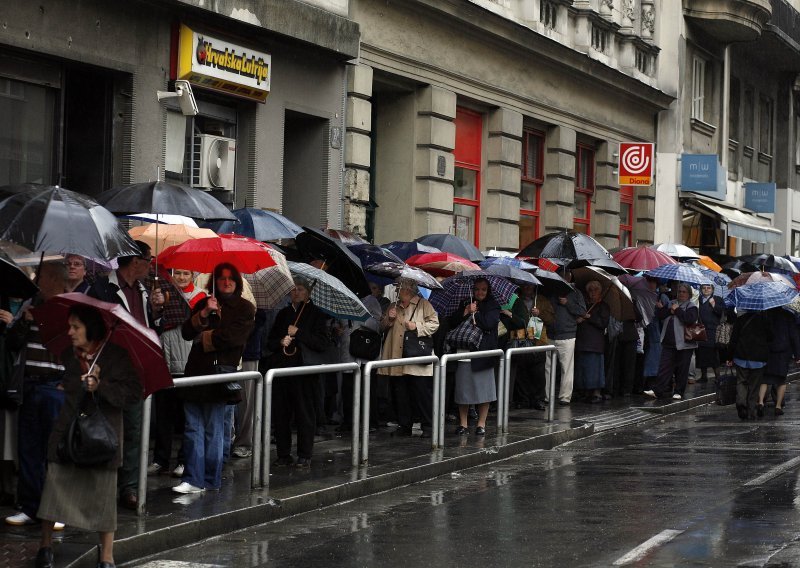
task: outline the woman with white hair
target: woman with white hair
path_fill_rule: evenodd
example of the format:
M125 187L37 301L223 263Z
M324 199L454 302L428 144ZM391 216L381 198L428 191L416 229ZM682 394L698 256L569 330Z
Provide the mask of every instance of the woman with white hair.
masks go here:
M390 387L399 424L398 433L411 436L414 418L419 417L422 424L423 436L430 436L432 427L433 379L433 364L426 365L406 365L380 369L379 374L390 375ZM384 346L382 356L383 360L402 358L405 331L416 331L419 337L432 336L439 327L439 318L432 305L419 295L417 286L412 280L399 279L398 300L389 306L381 321L381 328L385 333Z
M605 333L610 317L610 309L607 303L602 299L602 285L596 279L587 283L585 287L588 298L588 303L587 313L576 319L577 325L575 348L575 388L584 391L588 402L596 403L604 401L600 391L605 387L604 355L606 342Z

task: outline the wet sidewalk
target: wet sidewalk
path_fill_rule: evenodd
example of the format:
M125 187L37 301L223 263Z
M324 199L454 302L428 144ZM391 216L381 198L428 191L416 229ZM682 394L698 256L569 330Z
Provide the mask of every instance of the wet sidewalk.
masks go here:
M420 438L418 430L413 437L395 435L393 428L382 428L370 433L370 464L357 467L351 465L350 434L336 434L333 427L316 441L312 467L306 470L270 467L270 488L250 490L250 459L232 459L223 471L223 485L221 491L179 496L170 490L180 481L168 476L150 476L148 480L147 514L141 518L120 506L114 556L120 564L217 535L432 478L455 471L503 459L532 450L547 449L598 432L655 419L714 401L714 392L709 384L689 385L686 398L681 401L660 401L638 396L614 399L596 404L576 402L566 407L556 406L555 421L547 423L544 412L533 410L510 410L509 434L497 434L490 414L486 437L454 436L452 423L446 426L445 448L432 451L430 438ZM96 535L68 527L56 537L56 566L91 567L96 565ZM39 527L4 527L0 539L0 560L7 566L32 566L38 546ZM1 511L4 516L15 513L10 507Z

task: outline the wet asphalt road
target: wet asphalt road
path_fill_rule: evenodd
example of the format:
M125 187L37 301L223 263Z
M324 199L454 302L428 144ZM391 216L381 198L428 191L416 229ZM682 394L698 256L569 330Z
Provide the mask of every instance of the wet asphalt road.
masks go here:
M149 568L176 566L286 566L301 567L334 566L575 566L714 566L800 566L800 403L794 401L777 420L768 407L766 418L757 422L739 422L734 407L704 406L683 414L601 434L547 451L538 451L493 464L220 537L189 547L175 550L134 565Z

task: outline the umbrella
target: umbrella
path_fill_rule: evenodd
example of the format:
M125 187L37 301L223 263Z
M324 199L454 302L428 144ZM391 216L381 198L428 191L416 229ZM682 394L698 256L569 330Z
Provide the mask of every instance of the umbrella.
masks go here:
M357 296L340 281L329 273L305 264L288 261L288 265L293 277L301 277L309 281L310 297L316 307L336 319L343 319L365 321L371 316L368 310Z
M403 263L403 260L393 253L381 247L367 243L368 244L350 245L346 246L360 261L363 266L385 262Z
M435 278L423 270L401 262L382 262L365 266L365 270L369 273L384 277L392 281L399 278L413 281L419 286L429 289L440 289L442 286Z
M474 262L478 262L485 259L484 255L471 243L454 235L448 234L429 234L414 240L422 244L437 248L443 252L448 252L462 257Z
M541 281L530 272L522 270L513 266L505 264L492 264L484 269L486 272L509 280L516 284L521 286L530 284L531 285L541 285Z
M625 268L632 269L639 271L649 270L667 264L678 264L673 258L666 254L646 246L624 248L612 254L613 259L618 263Z
M678 259L699 259L701 255L700 255L692 249L682 244L676 243L660 243L662 244L650 245L653 249L666 254L671 257Z
M252 238L259 241L270 241L284 239L292 239L304 229L281 214L266 210L253 208L243 208L230 211L236 217L235 221L228 220L206 223L205 226L217 233L232 233Z
M790 304L800 295L796 288L788 286L781 282L760 282L737 287L732 290L726 299L726 306L735 307L739 310L756 311L762 311Z
M722 268L719 264L709 257L702 254L697 261L698 264L711 270L717 272L721 272Z
M442 289L433 291L429 300L440 316L451 316L465 300L473 299L472 291L474 281L478 279L486 279L490 285L491 294L500 306L507 303L516 290L517 286L506 279L481 270L465 271L441 281Z
M506 257L499 257L491 256L480 262L479 264L481 268L486 269L490 266L495 265L507 265L522 270L529 270L533 271L537 268L535 264L526 261L518 258Z
M14 262L10 257L3 252L0 252L0 286L0 294L6 297L26 299L33 297L38 291L38 288L26 273L18 266Z
M142 213L134 213L136 214L126 215L122 217L133 220L171 225L185 225L192 228L198 228L198 226L194 219L181 215Z
M123 306L100 301L81 293L69 293L55 296L31 312L38 323L44 344L52 352L59 355L72 344L68 334L68 311L74 305L86 305L96 308L102 316L109 331L108 341L125 349L142 384L145 397L159 390L173 386L172 379L165 361L159 338L156 332L138 323Z
M619 321L629 321L637 319L632 297L627 287L615 276L598 267L589 266L572 269L573 280L577 287L583 290L588 282L594 280L598 281L602 287L602 298L608 305L612 316Z
M413 256L407 259L406 263L412 266L418 267L435 276L451 276L457 273L467 271L481 269L478 265L458 255L446 252L440 252L438 253L427 253Z
M211 273L217 265L223 262L228 262L232 264L242 273L253 273L259 270L277 265L266 245L245 237L236 236L223 238L218 237L194 239L166 249L159 254L158 262L167 268L175 268L206 273Z
M355 292L357 296L362 297L370 294L369 285L364 275L361 263L357 256L350 251L345 244L317 229L307 227L303 227L303 232L297 235L295 239L297 249L311 260L320 260L324 261L323 269L327 272L343 282L346 287Z
M618 277L619 281L627 287L633 300L638 308L642 318L644 326L648 326L654 318L658 295L655 290L651 290L647 281L644 277L639 277L626 274Z
M750 255L742 256L738 259L744 262L753 265L760 269L777 269L788 274L792 274L800 272L796 266L788 259L770 254L758 254L754 255Z
M724 299L729 293L728 285L730 284L731 280L727 275L720 273L708 268L702 267L698 267L698 270L709 280L714 284L714 294Z
M96 197L98 202L117 215L131 215L142 211L154 214L165 214L180 215L203 220L236 220L235 216L219 201L208 193L176 182L156 181L123 186L104 191Z
M27 192L14 194L0 202L0 240L7 240L27 248L32 251L66 254L70 253L93 258L110 259L118 257L139 255L140 251L128 234L120 227L115 216L88 196L59 187L29 184Z
M522 257L579 260L606 259L612 258L610 254L601 244L591 237L582 233L571 231L562 231L551 233L537 239L522 249L517 256Z
M405 261L410 257L420 254L438 252L442 252L438 248L422 244L415 241L408 242L400 241L394 241L381 246L386 249L387 249L403 260Z
M285 257L281 252L273 249L266 250L272 257L275 262L275 266L259 270L251 274L244 274L243 278L250 284L257 308L273 309L282 301L294 286L292 275Z
M554 296L566 296L573 291L573 287L557 273L539 268L535 268L534 275L542 282L542 287L547 295Z
M568 269L592 266L602 269L612 274L618 275L627 273L627 270L611 258L601 258L597 259L579 259L571 260L565 263Z
M768 272L755 271L755 272L744 273L734 278L728 285L729 290L742 286L763 282L778 282L794 288L794 284L785 276L781 274Z
M209 229L201 228L193 228L182 224L170 225L166 225L159 228L157 223L133 227L128 232L132 238L144 242L157 252L166 248L180 244L189 240L200 238L218 238L217 234Z
M644 274L656 278L674 281L686 282L692 284L698 285L709 284L713 284L709 279L704 276L697 268L683 264L669 264L648 271Z
M783 257L793 263L799 270L800 268L800 258L793 256L789 255L786 255Z
M370 244L359 235L355 233L339 229L324 228L323 232L332 238L347 246L362 244Z

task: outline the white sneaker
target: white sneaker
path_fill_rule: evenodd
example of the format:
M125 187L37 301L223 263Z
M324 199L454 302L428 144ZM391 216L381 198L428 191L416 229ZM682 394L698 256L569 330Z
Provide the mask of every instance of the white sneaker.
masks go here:
M53 530L56 531L63 531L65 527L64 523L58 522L54 522Z
M185 468L184 464L178 464L174 469L172 472L172 476L176 478L180 478L183 476Z
M645 395L654 398L656 398L656 395L654 391L652 390L646 390L642 392Z
M148 466L147 471L148 475L156 475L160 473L165 469L161 464L157 463L154 462Z
M680 394L676 393L671 397L675 400L681 400L682 398L682 396Z
M37 524L35 520L31 518L23 512L21 512L15 515L11 516L5 518L6 524L14 526L21 526L32 525Z
M196 487L186 482L182 482L181 484L172 488L173 492L184 494L190 494L201 493L205 491L204 488Z

